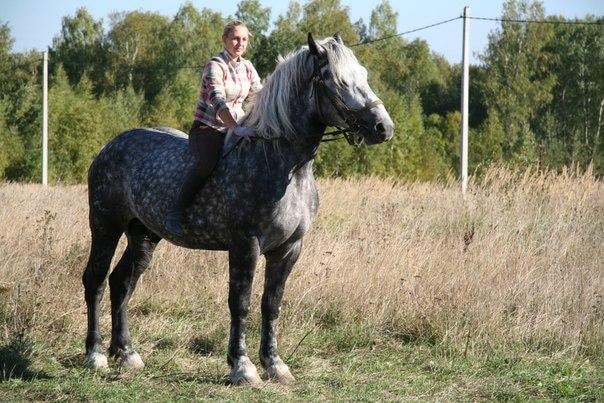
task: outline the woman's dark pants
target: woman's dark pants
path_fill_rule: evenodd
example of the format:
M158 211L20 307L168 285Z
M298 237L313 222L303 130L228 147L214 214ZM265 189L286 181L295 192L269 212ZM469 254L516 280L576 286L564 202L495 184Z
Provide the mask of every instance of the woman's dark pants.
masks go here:
M192 202L197 192L202 188L214 169L221 154L224 138L224 134L214 129L204 125L200 125L195 122L189 133L189 149L195 160L195 164L185 175L185 179L182 185L175 203L172 208L168 213L165 224L168 231L178 235L182 235L182 224L185 210Z

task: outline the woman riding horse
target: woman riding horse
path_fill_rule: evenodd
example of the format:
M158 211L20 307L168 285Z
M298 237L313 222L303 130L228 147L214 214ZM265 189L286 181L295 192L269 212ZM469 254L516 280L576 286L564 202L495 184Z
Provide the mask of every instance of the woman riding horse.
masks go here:
M169 231L182 236L182 224L184 211L192 201L196 193L213 170L219 158L223 143L224 133L228 128L234 128L234 134L241 136L253 136L253 129L237 125L237 120L242 118L244 114L242 106L244 101L262 88L258 74L250 61L243 58L249 42L249 32L245 24L238 19L225 24L222 37L224 50L207 63L202 74L200 95L194 115L194 120L189 133L189 148L196 162L194 168L187 172L176 201L167 216L165 224Z
M89 260L83 278L88 315L88 329L86 341L86 366L99 369L108 367L99 327L100 305L110 264L121 235L126 233L128 244L123 255L109 277L112 325L109 353L128 368L140 368L144 364L132 344L128 324L127 305L140 276L148 267L154 250L161 238L187 248L229 251L229 305L231 325L227 356L230 368L229 381L235 384L260 381L256 368L249 358L245 341L246 324L255 269L261 254L266 258L264 289L261 304L262 321L259 357L269 379L287 383L293 379L288 367L280 358L277 345L277 323L286 280L301 252L303 237L310 227L318 209L318 196L311 167L326 126L341 127L369 144L377 144L393 137L394 125L382 103L368 85L366 71L338 36L317 42L308 34L308 45L281 60L258 94L249 113L240 123L258 133L247 142L232 141L235 137L227 136L226 149L211 175L182 216L181 232L175 232L166 227L165 222L183 180L181 173L195 168L196 162L189 152L186 134L174 130L136 129L120 134L103 148L90 167L88 178L90 221L92 240Z

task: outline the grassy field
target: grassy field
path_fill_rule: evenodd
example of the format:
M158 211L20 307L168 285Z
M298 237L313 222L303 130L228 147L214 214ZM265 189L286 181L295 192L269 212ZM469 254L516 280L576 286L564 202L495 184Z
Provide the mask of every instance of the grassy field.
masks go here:
M191 251L160 242L150 269L145 273L130 304L131 328L135 344L147 366L140 372L123 372L113 364L109 373L94 373L83 368L83 345L86 323L81 277L89 250L86 187L0 184L0 400L186 400L190 399L269 400L464 400L551 399L604 400L604 184L588 173L523 173L493 169L478 183L472 183L466 200L461 197L456 183L399 183L381 179L319 180L321 203L319 216L305 243L303 254L288 282L280 325L280 352L297 381L284 387L268 382L258 388L225 386L228 329L227 288L227 261L225 252ZM257 351L259 340L259 309L263 272L262 263L256 273L248 338L251 359L259 366ZM107 295L103 303L102 327L107 341L110 321Z

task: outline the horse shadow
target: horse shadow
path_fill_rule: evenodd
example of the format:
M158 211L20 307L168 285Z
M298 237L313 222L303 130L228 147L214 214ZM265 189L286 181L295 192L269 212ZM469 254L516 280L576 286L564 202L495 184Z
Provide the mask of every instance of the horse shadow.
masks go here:
M30 381L44 379L52 379L46 372L32 369L31 355L31 351L25 342L10 342L4 345L0 346L0 382L4 382L13 379L19 379L25 381Z

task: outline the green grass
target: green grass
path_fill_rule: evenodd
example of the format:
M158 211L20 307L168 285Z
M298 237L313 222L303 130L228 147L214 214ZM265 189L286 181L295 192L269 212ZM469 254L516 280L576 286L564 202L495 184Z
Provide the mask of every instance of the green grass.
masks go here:
M198 336L191 340L170 339L160 335L146 335L154 346L149 352L147 343L140 349L147 368L139 372L123 373L113 365L109 373L96 373L82 368L83 357L75 343L55 352L52 346L24 341L0 346L0 357L4 371L0 384L0 400L54 400L155 401L204 399L254 401L315 400L488 400L563 399L596 401L604 399L604 382L602 361L593 362L585 358L558 357L532 353L479 355L454 351L439 343L409 342L378 334L367 329L341 323L324 329L318 325L304 332L299 329L284 337L288 348L283 354L297 379L293 385L283 386L268 382L258 388L242 386L233 387L225 384L226 363L221 332ZM257 346L257 339L250 334L250 346ZM252 360L258 362L256 354L251 353Z

